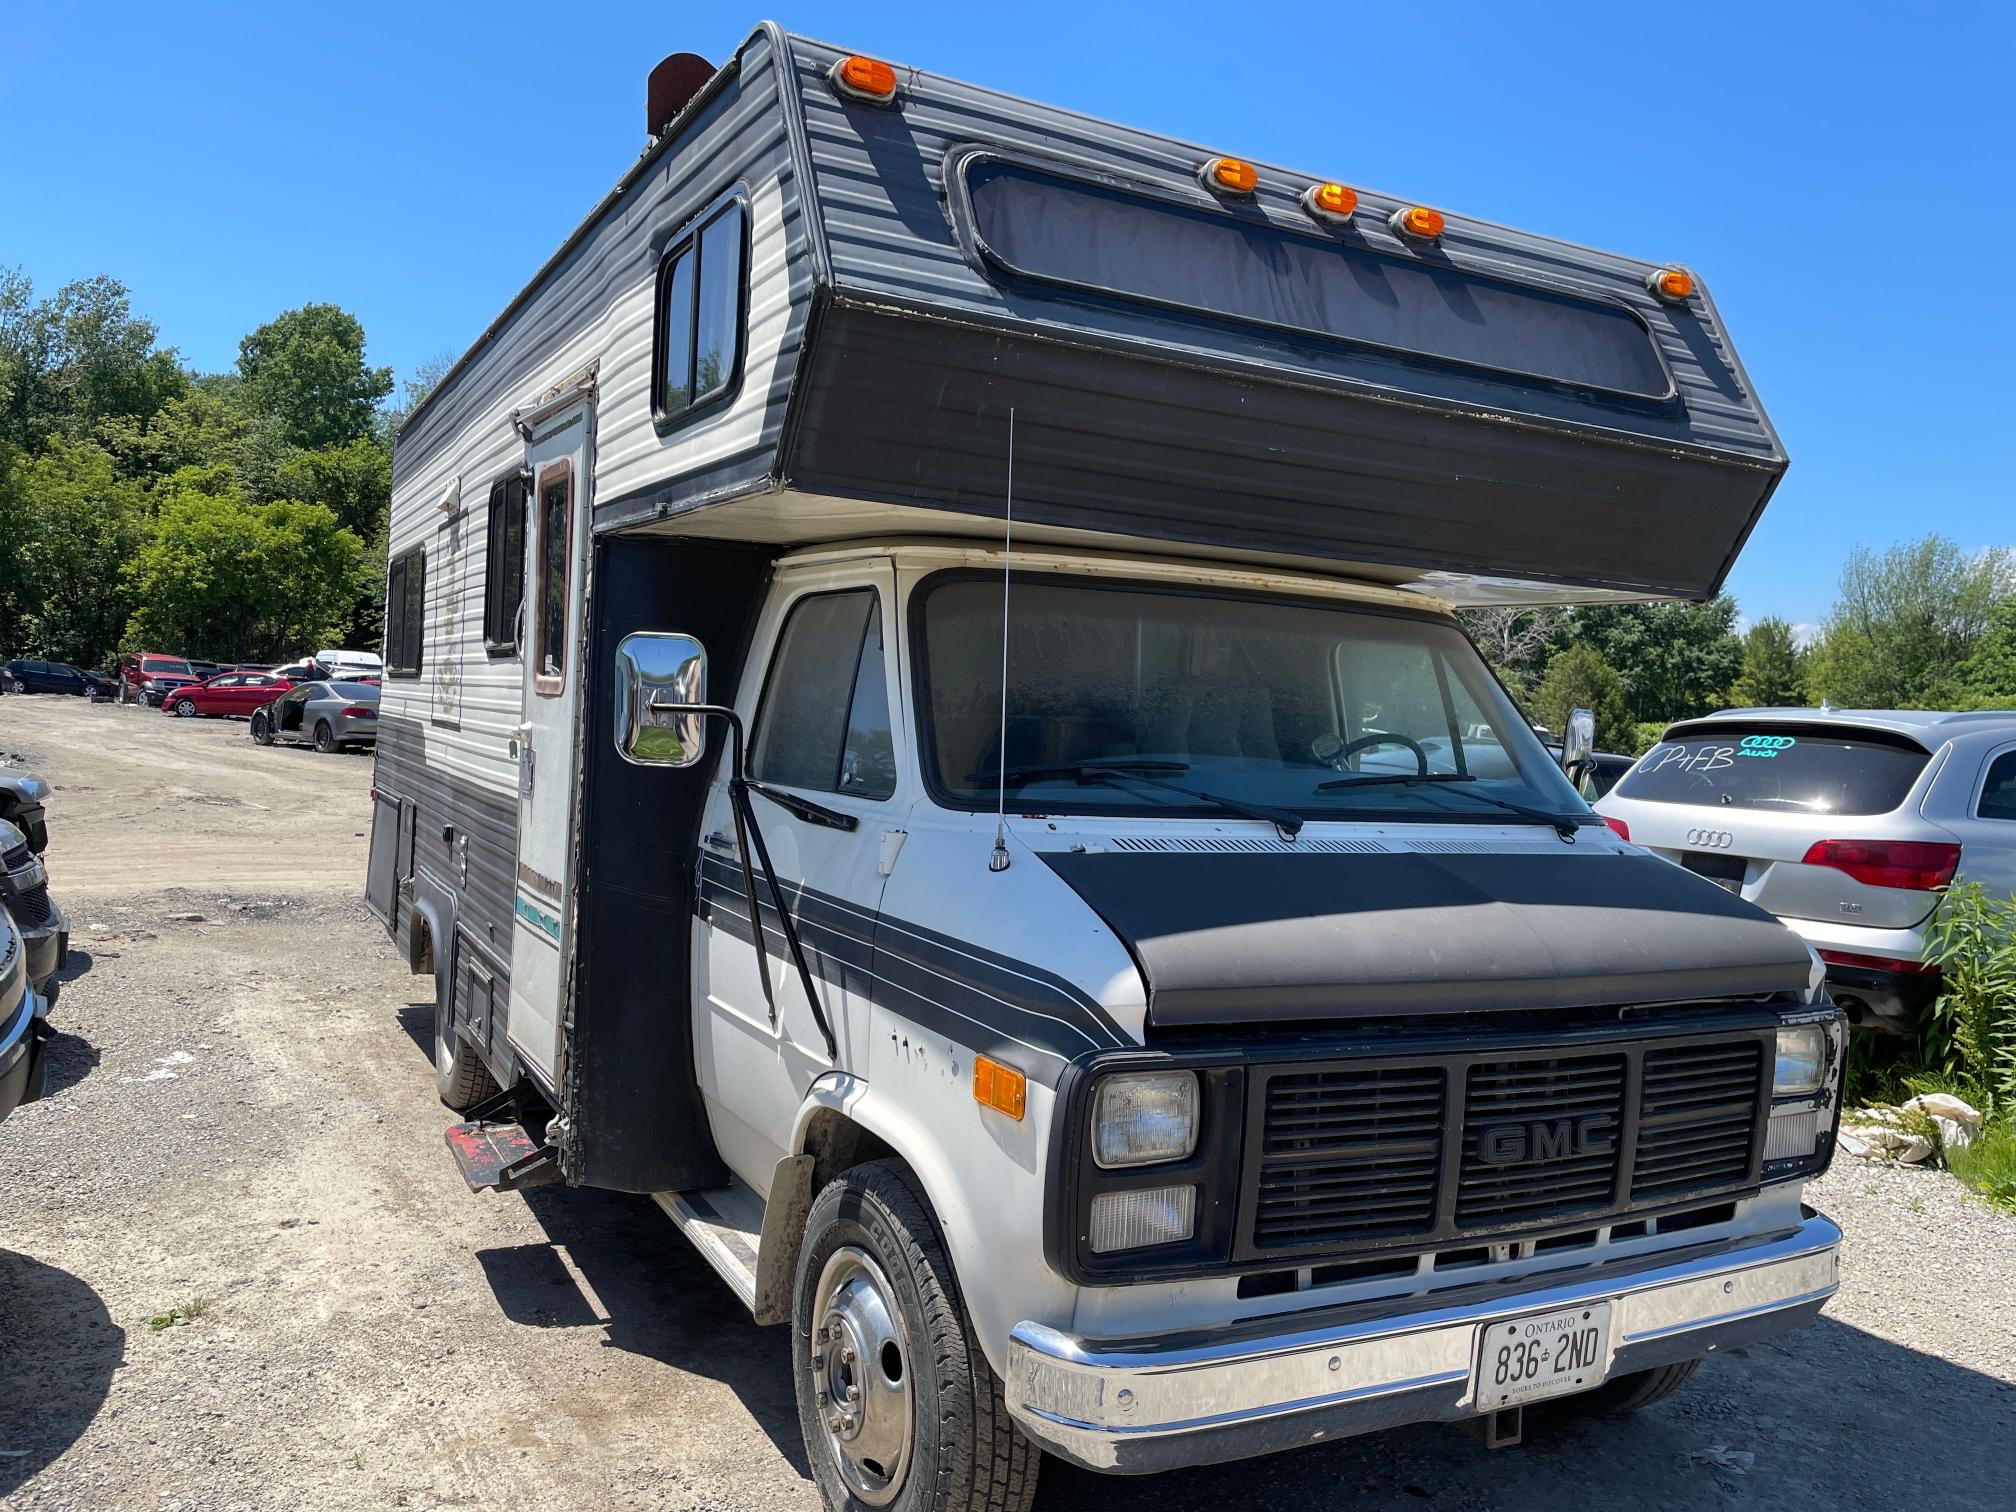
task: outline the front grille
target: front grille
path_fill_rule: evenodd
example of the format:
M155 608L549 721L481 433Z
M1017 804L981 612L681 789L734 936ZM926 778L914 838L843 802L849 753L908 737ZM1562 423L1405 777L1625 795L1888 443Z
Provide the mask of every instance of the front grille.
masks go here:
M1253 1239L1257 1248L1426 1234L1435 1227L1447 1078L1441 1068L1349 1068L1278 1074L1268 1080Z
M46 884L39 884L21 892L12 899L9 906L20 926L25 929L38 929L46 926L54 921L54 911L50 901Z
M1635 1201L1675 1198L1741 1180L1752 1167L1756 1104L1762 1060L1762 1044L1751 1041L1657 1049L1647 1053L1631 1193Z
M1765 1047L1772 1030L1758 1027L1678 1040L1670 1034L1559 1051L1445 1052L1253 1068L1237 1256L1248 1260L1477 1243L1486 1237L1591 1228L1617 1216L1738 1191L1758 1183L1761 1129L1769 1101Z
M1606 1055L1479 1063L1469 1069L1463 1120L1463 1149L1455 1218L1461 1228L1515 1225L1537 1216L1558 1217L1608 1207L1615 1193L1626 1071L1623 1055Z

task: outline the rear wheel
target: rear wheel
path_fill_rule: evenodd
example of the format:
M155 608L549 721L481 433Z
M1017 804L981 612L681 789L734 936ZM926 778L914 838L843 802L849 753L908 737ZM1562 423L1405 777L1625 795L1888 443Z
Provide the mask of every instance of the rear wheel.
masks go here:
M12 681L11 688L12 692L17 695L25 695L28 691L26 682L18 678Z
M274 743L270 721L265 711L261 710L253 715L250 724L250 734L253 741L263 746L270 746Z
M326 720L317 722L314 730L313 741L315 749L320 753L327 754L336 750L336 743L331 726Z
M1702 1361L1694 1359L1614 1378L1593 1390L1559 1399L1559 1406L1582 1416L1613 1416L1631 1412L1660 1401L1680 1388L1697 1370Z
M893 1508L900 1512L1026 1512L1033 1499L1041 1453L1015 1430L1006 1413L1001 1387L977 1344L938 1227L912 1174L898 1161L878 1161L847 1171L822 1190L812 1205L798 1262L793 1315L794 1386L810 1465L828 1507L851 1512Z
M186 718L194 717L197 712L196 707L192 701L186 698L175 701L174 712L177 717Z
M466 1111L499 1092L498 1084L473 1048L454 1031L448 1019L448 1005L437 1003L435 1049L438 1093L442 1102L456 1112Z

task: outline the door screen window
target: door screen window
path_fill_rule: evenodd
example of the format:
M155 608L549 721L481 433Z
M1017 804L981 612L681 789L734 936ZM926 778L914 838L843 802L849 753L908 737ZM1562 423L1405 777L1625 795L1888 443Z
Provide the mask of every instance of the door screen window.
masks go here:
M567 462L550 467L541 475L538 492L536 637L535 680L539 692L551 694L560 691L565 674L570 564L572 499L572 466Z

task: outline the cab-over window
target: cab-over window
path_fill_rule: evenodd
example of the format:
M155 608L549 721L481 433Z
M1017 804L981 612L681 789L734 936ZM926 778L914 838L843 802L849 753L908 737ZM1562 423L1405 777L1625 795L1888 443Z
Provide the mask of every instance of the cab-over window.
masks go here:
M656 423L665 428L692 410L731 393L740 377L745 312L747 217L742 200L731 199L706 214L669 249L660 263L657 288L653 407Z

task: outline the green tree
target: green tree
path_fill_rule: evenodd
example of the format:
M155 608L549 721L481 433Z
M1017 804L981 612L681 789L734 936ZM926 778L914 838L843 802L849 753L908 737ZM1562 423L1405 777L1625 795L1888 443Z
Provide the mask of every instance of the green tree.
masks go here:
M331 642L359 596L364 571L362 543L325 506L288 500L251 504L234 488L206 492L202 475L182 473L164 488L154 529L130 563L126 576L134 604L126 639L232 660L281 659Z
M419 363L410 377L402 382L402 396L384 411L384 434L388 442L395 437L399 429L453 367L458 358L454 351L443 351Z
M364 360L365 334L358 319L334 304L311 304L285 312L241 340L238 370L243 383L242 398L249 412L274 418L287 445L308 449L342 445L374 434L378 403L392 392L391 369L368 367Z
M1571 710L1588 707L1595 715L1597 748L1609 751L1631 751L1635 732L1619 675L1593 646L1579 642L1555 654L1530 704L1532 716L1558 737L1565 729Z
M143 535L148 511L142 487L116 475L111 456L95 444L57 439L41 454L16 467L7 490L12 502L7 532L15 537L10 578L16 586L12 604L11 652L89 665L102 661L116 647L128 611L121 571Z
M1617 673L1632 722L1665 722L1700 715L1728 703L1730 689L1743 667L1743 646L1734 629L1738 606L1725 594L1706 602L1596 605L1576 609L1571 628L1572 640L1592 646Z
M1959 696L1956 675L1989 630L1996 605L2016 587L2016 561L2007 549L1997 548L1971 554L1949 539L1935 534L1879 552L1857 547L1842 570L1838 594L1808 665L1809 696L1829 698L1835 705L1870 708L1946 706Z
M389 505L392 460L386 447L375 438L360 438L344 445L290 454L277 467L274 485L280 496L325 506L335 514L341 524L366 541L376 536L384 522Z
M1767 617L1752 625L1743 637L1743 666L1730 695L1734 704L1749 707L1773 707L1796 706L1805 704L1805 655L1790 624L1781 618Z
M2016 709L2016 593L2002 598L1992 610L1988 626L1956 673L1954 707L1970 709Z
M158 327L132 313L129 293L119 281L102 275L64 285L52 298L31 304L32 284L17 271L0 277L0 384L0 437L27 451L40 450L51 437L90 439L104 421L147 419L166 402L187 390L188 380L173 350L156 347Z

